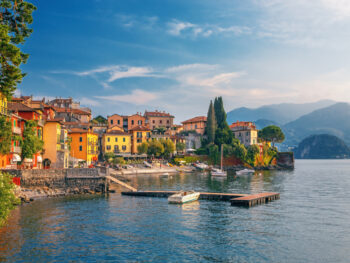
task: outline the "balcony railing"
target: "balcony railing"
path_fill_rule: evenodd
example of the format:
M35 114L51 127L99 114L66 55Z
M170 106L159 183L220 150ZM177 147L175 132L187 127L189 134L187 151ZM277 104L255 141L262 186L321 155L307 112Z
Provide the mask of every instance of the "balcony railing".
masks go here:
M20 127L14 126L12 128L12 132L16 134L21 134L22 132Z
M12 146L11 148L11 152L14 153L20 154L22 150L20 146Z

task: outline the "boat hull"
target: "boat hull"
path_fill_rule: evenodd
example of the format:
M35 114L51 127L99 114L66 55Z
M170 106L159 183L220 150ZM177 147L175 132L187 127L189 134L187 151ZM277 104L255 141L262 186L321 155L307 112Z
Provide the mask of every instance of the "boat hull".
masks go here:
M171 196L168 198L168 202L172 204L181 204L191 202L198 200L200 193L194 193L187 195L175 194Z

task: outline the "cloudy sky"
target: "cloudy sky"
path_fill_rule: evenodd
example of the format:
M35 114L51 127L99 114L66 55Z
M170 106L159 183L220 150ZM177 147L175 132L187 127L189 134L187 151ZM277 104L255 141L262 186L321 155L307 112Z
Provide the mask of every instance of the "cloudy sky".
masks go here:
M25 51L31 54L29 61L23 68L27 74L17 93L48 97L72 97L93 109L94 114L108 115L113 113L128 114L146 110L164 110L176 115L176 122L198 115L206 115L209 99L223 95L226 111L240 106L257 107L266 104L289 102L298 103L329 99L350 102L350 0L161 0L54 0L46 1L32 0L38 8L34 15L33 34L24 46Z

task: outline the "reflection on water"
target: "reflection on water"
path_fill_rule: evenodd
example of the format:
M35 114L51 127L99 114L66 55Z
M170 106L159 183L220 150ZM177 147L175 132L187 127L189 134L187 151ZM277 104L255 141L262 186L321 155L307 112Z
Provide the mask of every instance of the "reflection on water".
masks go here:
M248 209L230 206L229 202L222 202L202 200L181 205L169 205L166 198L145 198L122 196L118 193L107 196L86 196L48 199L34 202L20 207L13 211L8 225L0 230L0 261L11 262L48 262L87 261L178 262L186 261L205 262L348 262L350 242L350 205L347 198L350 194L350 161L298 161L294 171L266 171L244 176L237 176L231 174L226 178L214 178L207 174L196 173L171 176L136 176L130 177L131 184L145 190L187 190L194 189L199 191L246 193L271 192L281 192L281 200Z

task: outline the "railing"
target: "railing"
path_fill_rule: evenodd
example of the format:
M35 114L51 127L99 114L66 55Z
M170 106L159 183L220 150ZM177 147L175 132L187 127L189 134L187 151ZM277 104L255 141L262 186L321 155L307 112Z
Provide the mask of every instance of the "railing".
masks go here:
M21 147L17 146L13 146L12 145L11 150L12 153L16 153L20 154L22 150Z
M22 132L20 127L14 126L12 128L12 132L16 134L21 134Z

